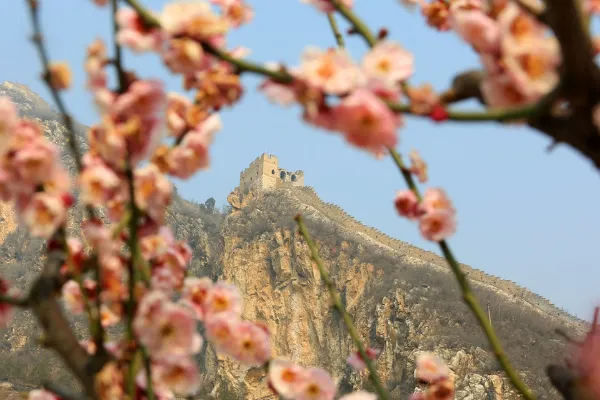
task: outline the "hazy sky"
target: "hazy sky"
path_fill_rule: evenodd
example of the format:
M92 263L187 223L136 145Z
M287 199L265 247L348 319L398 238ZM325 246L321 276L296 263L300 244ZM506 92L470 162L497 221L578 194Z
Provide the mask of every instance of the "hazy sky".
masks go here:
M430 165L430 185L445 187L458 209L459 223L457 234L448 241L460 261L491 274L512 280L548 298L559 306L588 320L600 298L598 286L600 275L595 247L600 223L600 176L589 163L565 146L560 146L551 153L545 151L550 141L541 134L527 128L505 127L490 123L449 123L438 125L408 117L401 133L400 151L419 150ZM336 203L356 218L397 238L437 252L437 247L420 238L416 226L397 217L392 204L395 191L406 187L390 159L378 160L346 145L339 136L317 130L300 122L298 108L284 109L268 103L256 89L260 79L244 75L247 92L235 109L223 113L224 128L211 151L213 160L211 169L176 185L186 198L203 201L212 195L220 205L239 181L239 173L262 152L278 155L282 169L304 169L306 185L313 186L324 201ZM444 89L455 72L479 66L475 53L450 33L438 33L428 28L418 12L409 12L393 0L356 0L356 10L374 30L385 25L393 38L415 54L416 70L411 83L431 82L437 89ZM256 11L255 21L230 36L230 44L251 47L251 58L258 61L282 61L295 65L306 45L334 46L326 17L298 0L250 0ZM109 39L110 27L108 8L99 9L89 0L41 0L43 24L52 60L68 60L75 72L75 85L65 97L69 108L80 122L91 125L98 117L85 90L82 65L86 45L99 36ZM26 84L47 100L50 96L39 79L40 65L30 41L31 28L24 0L0 1L0 15L4 16L0 29L0 79ZM141 76L165 79L169 89L180 91L181 80L170 75L155 55L138 56L126 53L126 67L135 67ZM359 37L347 38L349 48L357 59L366 49ZM165 2L160 0L145 0L147 6L159 11ZM462 104L461 108L477 107L473 104Z

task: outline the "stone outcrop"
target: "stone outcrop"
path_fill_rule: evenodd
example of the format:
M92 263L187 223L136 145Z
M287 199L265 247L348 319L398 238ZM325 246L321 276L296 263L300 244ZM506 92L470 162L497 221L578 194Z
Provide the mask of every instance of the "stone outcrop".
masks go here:
M304 364L323 367L337 379L341 393L370 386L366 375L352 370L344 360L355 349L340 318L329 308L329 300L305 243L296 231L292 217L300 212L304 215L344 303L356 322L359 333L368 345L382 350L376 366L393 399L404 399L420 388L414 378L415 357L421 351L435 351L449 364L457 386L456 400L518 399L488 349L487 343L474 319L460 300L458 288L443 260L436 255L386 236L355 221L336 206L321 201L313 189L283 185L271 191L251 191L243 196L238 188L227 198L234 211L226 215L176 196L168 211L168 223L178 238L187 240L194 252L189 274L227 280L236 284L244 294L244 317L264 322L272 332L275 354ZM566 330L574 336L582 334L586 327L584 322L562 312L545 300L512 283L465 266L474 284L474 291L486 307L510 358L542 400L559 398L545 377L544 367L563 358L565 342L553 333L555 328ZM0 334L0 381L10 381L15 387L0 386L0 397L50 378L67 385L71 383L58 359L38 345L40 332L29 312L20 312L14 324ZM198 358L204 375L204 389L198 398L265 400L277 398L268 390L264 369L244 367L204 346ZM0 273L25 291L40 270L42 242L31 238L17 226L10 206L0 205ZM55 113L37 96L20 85L2 84L0 94L9 94L17 102L22 113L40 119L48 137L65 147L61 139L64 129ZM85 336L86 328L82 321L74 320L78 335ZM69 216L72 222L80 221L81 211L77 209ZM72 162L65 153L65 163Z

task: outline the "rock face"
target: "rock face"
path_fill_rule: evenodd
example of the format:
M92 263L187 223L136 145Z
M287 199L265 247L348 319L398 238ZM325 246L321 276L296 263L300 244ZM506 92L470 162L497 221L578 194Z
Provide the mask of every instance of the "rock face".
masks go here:
M370 386L366 375L352 370L344 361L355 349L340 318L329 308L329 298L303 239L297 234L292 217L300 212L304 215L344 303L354 319L360 335L368 345L382 350L376 366L393 399L404 399L419 388L414 378L415 358L420 351L435 351L449 364L457 385L456 399L518 399L488 349L487 342L467 308L461 302L457 285L442 259L362 225L336 206L322 202L311 188L284 186L274 190L243 194L237 189L228 197L233 209L227 215L176 196L168 212L169 224L178 238L186 239L195 252L189 273L229 281L237 285L244 295L244 317L264 322L272 332L275 355L324 368L337 379L340 393ZM552 332L557 327L579 336L586 328L584 322L563 313L547 301L516 285L465 266L478 297L487 310L510 358L542 400L558 398L544 374L545 365L562 359L566 343ZM29 312L21 312L12 327L0 333L0 381L8 381L19 387L28 387L49 379L70 383L59 361L36 343L41 333ZM264 369L244 367L228 358L217 355L206 344L197 358L204 372L205 385L199 399L276 399L268 389ZM40 269L42 242L31 238L17 226L10 205L0 205L0 273L25 291ZM9 94L19 105L24 115L40 118L49 137L59 143L64 128L45 102L21 85L0 84L0 95ZM78 333L83 336L86 331L83 321L74 321ZM71 215L71 222L80 221L81 213L77 208ZM8 396L10 386L0 387L0 395ZM49 110L44 120L36 110Z

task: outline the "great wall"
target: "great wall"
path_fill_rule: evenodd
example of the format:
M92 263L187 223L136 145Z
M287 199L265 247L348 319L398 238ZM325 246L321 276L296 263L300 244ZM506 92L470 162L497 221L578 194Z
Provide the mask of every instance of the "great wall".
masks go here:
M339 206L335 204L323 201L319 196L314 188L310 186L293 188L293 195L302 203L312 206L327 218L336 222L351 232L370 239L374 242L420 264L428 264L429 267L440 268L450 274L450 270L446 267L446 259L434 253L417 247L392 237L375 228L365 225L350 215ZM534 293L514 282L489 274L465 264L461 264L463 271L473 283L490 287L504 294L511 301L519 302L547 315L564 320L571 321L574 329L584 329L588 323L562 310L547 299Z

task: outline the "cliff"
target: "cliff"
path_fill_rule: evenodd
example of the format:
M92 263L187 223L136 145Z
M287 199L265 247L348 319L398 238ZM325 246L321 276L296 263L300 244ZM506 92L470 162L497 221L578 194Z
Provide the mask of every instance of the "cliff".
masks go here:
M168 214L168 223L178 237L187 240L195 253L190 268L191 274L227 280L236 284L244 294L244 317L267 323L272 333L275 353L303 364L322 366L336 377L342 392L370 385L365 375L354 372L345 362L346 357L355 350L339 317L328 307L329 299L303 240L297 233L292 217L300 212L304 215L345 304L355 320L360 334L369 345L383 350L376 366L394 399L404 399L415 390L414 360L419 351L436 351L450 366L457 382L457 399L517 399L488 349L486 340L465 306L461 303L458 288L443 260L436 255L392 238L353 219L337 206L323 202L312 188L284 186L278 189L241 195L237 189L228 198L234 209L226 214L183 199L176 195ZM562 312L546 300L513 283L464 265L511 359L542 400L558 398L545 376L544 366L563 357L565 342L553 333L556 327L575 335L583 334L585 323ZM48 378L71 384L55 356L38 346L40 332L29 312L21 312L12 326L0 334L0 380L10 382L21 391ZM199 356L206 384L199 398L238 399L277 399L267 389L265 372L256 368L249 369L215 353L205 345ZM41 267L41 241L32 239L17 226L10 205L1 205L0 210L0 273L25 291ZM45 126L47 135L59 143L64 128L44 101L21 85L2 84L0 94L7 93L17 101L23 114L38 118ZM87 330L82 322L74 320L78 334L83 335ZM76 207L71 216L72 223L81 220L80 208ZM0 397L11 390L7 384L0 387Z

